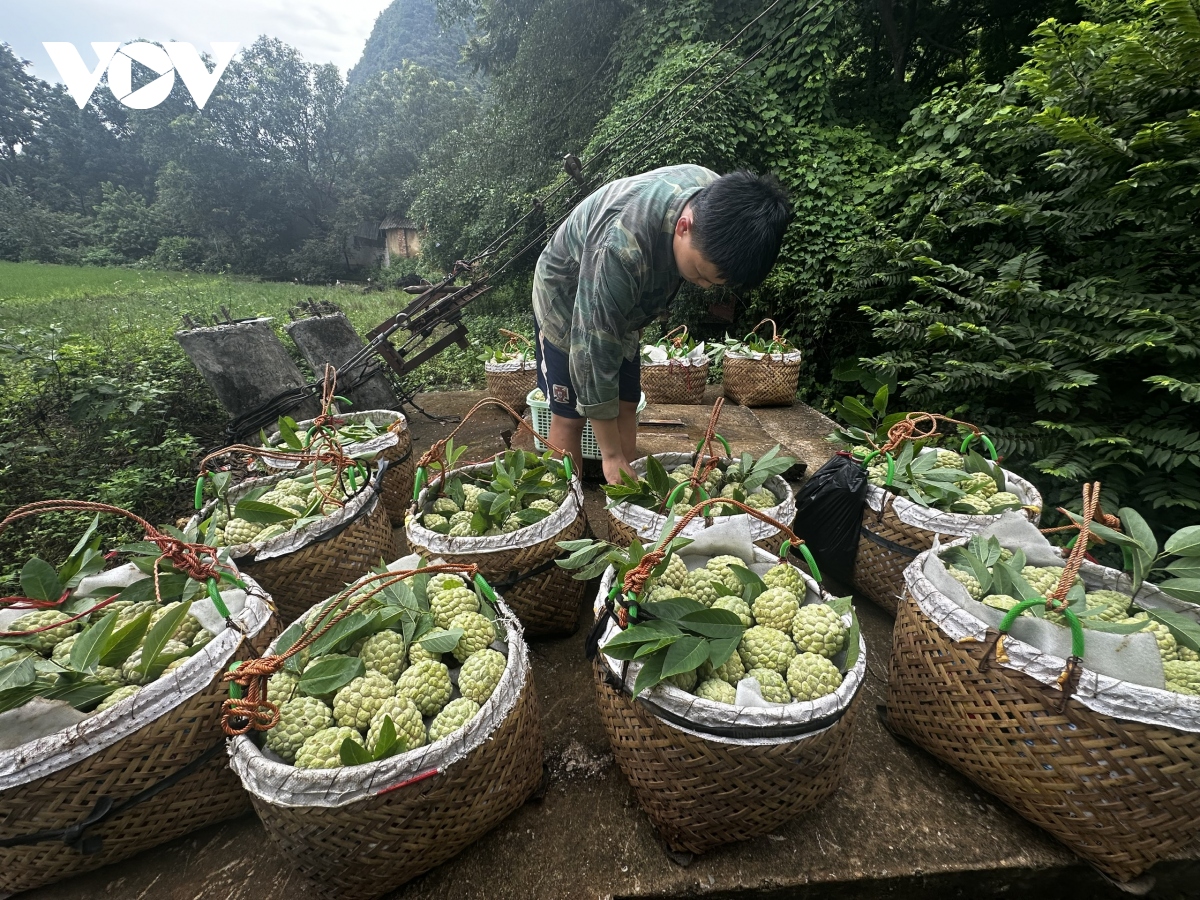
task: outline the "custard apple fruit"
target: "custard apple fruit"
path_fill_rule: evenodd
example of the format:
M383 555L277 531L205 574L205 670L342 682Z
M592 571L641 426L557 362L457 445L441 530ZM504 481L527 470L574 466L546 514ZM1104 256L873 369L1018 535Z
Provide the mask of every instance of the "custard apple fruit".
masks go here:
M449 523L451 528L464 524L469 526L473 518L473 514L466 511L460 511L449 517Z
M507 663L507 658L496 650L484 649L467 658L459 672L458 685L461 694L482 706L492 694L501 679Z
M649 602L657 602L684 596L682 592L674 588L664 584L660 584L653 587L647 595L645 599Z
M487 647L496 639L495 627L492 622L479 612L467 612L458 614L451 622L449 628L462 628L464 633L453 650L453 654L459 662L463 662L474 653Z
M688 574L686 582L681 590L684 595L711 607L718 598L718 594L714 587L714 583L723 583L718 575L706 569L696 569Z
M344 726L334 726L320 730L306 739L296 754L295 764L298 768L321 769L338 768L342 766L340 748L347 738L361 745L365 744L362 737L356 729Z
M1163 666L1167 689L1179 693L1195 695L1200 695L1200 661L1165 660Z
M1110 590L1097 590L1086 592L1086 603L1089 608L1104 610L1095 617L1103 621L1116 621L1126 617L1131 600L1129 596Z
M745 631L738 647L738 652L746 669L768 668L783 674L787 669L788 665L795 656L797 651L790 637L784 631L757 624Z
M479 704L465 697L460 697L447 704L445 708L438 714L430 724L428 732L428 741L433 743L456 732L468 723L478 712L480 708Z
M370 672L353 680L335 694L333 706L335 719L338 725L363 730L367 729L372 718L387 698L396 696L396 685L387 678L377 672Z
M958 453L951 450L939 449L936 451L937 459L933 468L951 468L960 470L964 469L965 463L964 458Z
M453 515L458 512L462 511L454 501L448 497L440 497L433 502L431 508L431 512L444 517L448 517Z
M996 493L989 498L989 507L994 514L1002 511L1002 507L1006 508L1011 507L1020 507L1022 503L1021 499L1015 494L1011 492L1005 491Z
M387 699L372 718L367 734L366 743L367 749L374 753L378 744L379 735L386 718L391 718L396 735L405 742L405 752L423 746L426 742L426 732L421 713L413 701L406 697L399 696Z
M430 661L442 663L442 654L433 652L426 649L418 643L414 642L408 647L408 656L409 664L411 665L421 661Z
M947 571L950 576L964 586L972 599L979 600L983 599L983 590L977 578L971 573L956 567L947 567Z
M11 622L3 629L9 632L33 632L37 629L46 628L47 630L29 634L22 639L25 645L38 652L44 654L51 652L58 644L78 632L82 624L78 621L72 622L67 614L51 609L47 609L24 614Z
M140 647L130 655L121 667L121 680L128 684L144 685L153 680L149 674L138 673L137 668L141 665L142 657L142 651ZM168 640L163 646L160 652L160 656L181 654L187 651L187 646L178 641Z
M780 588L788 591L800 599L806 595L806 585L799 571L792 566L785 563L780 563L767 571L762 577L765 584L770 588Z
M800 605L796 595L781 588L767 588L751 604L754 617L757 624L769 627L784 632L789 632Z
M141 688L136 685L125 685L118 688L103 699L95 709L96 713L102 712L115 705L121 701L135 694Z
M736 701L736 688L724 680L717 678L710 678L701 682L695 689L694 693L697 697L715 702L733 705Z
M681 591L687 582L688 572L686 565L678 555L673 553L670 558L663 573L660 577L660 582Z
M463 488L465 500L463 508L464 510L472 513L479 512L479 498L480 494L484 493L483 489L475 485L469 484L464 484Z
M543 511L550 515L556 512L559 508L558 504L547 498L533 500L526 508L539 510Z
M396 686L396 696L405 697L412 700L423 716L434 716L444 707L453 692L453 688L448 669L443 663L429 660L423 660L413 663L400 677Z
M279 707L298 695L299 677L287 671L280 670L269 677L267 684L267 701Z
M358 654L368 672L374 671L394 682L405 669L406 663L404 639L400 634L389 630L384 630L368 637L364 642Z
M451 527L448 519L441 515L433 513L427 513L421 518L421 523L426 529L440 533L447 533Z
M999 610L1006 613L1021 602L1016 598L1005 594L995 594L983 598L981 602L986 606Z
M431 598L435 594L454 589L466 589L466 583L462 577L452 573L441 573L430 576L426 589L427 595Z
M189 612L182 619L172 637L172 638L190 646L194 644L196 638L203 629L199 620Z
M690 692L696 684L698 680L698 674L697 670L691 670L689 671L675 674L662 679L662 683L669 684L686 692Z
M440 591L429 596L430 604L430 610L438 627L444 629L449 628L453 619L464 612L479 613L479 601L474 591L468 588L463 587Z
M225 543L232 546L252 542L263 528L259 525L240 518L233 518L227 524L224 529Z
M785 680L781 674L773 669L763 668L752 668L747 672L745 677L754 679L759 683L761 697L766 701L773 703L790 703L792 698Z
M816 653L830 659L845 648L848 634L848 630L835 610L826 604L810 604L799 609L792 620L791 631L798 653Z
M1200 662L1200 653L1181 643L1178 643L1178 655L1179 661L1188 662Z
M739 597L720 597L713 603L712 608L717 609L723 609L732 612L737 615L745 627L749 627L754 624L753 613L750 606L744 600Z
M699 677L703 679L716 678L735 686L745 674L746 669L739 654L734 651L726 661L719 666L713 667L710 662L705 661L698 670Z
M731 565L746 569L746 563L738 557L730 555L720 555L708 560L704 568L718 575L727 588L739 595L743 592L743 583L731 569Z
M751 507L758 510L773 508L781 502L771 491L765 489L761 489L750 494L747 498L746 503Z
M51 658L54 662L66 667L68 664L71 649L78 637L78 633L69 635L54 646L51 654Z
M294 763L298 752L307 739L317 733L334 725L333 711L318 698L301 696L285 702L280 708L279 723L266 732L265 745L288 763Z
M958 486L969 494L976 495L988 499L995 495L998 491L995 481L991 475L985 472L976 472L958 482Z
M842 682L841 674L835 665L824 656L813 653L800 653L790 663L787 670L787 685L793 697L798 701L811 701L836 691Z
M469 520L452 525L447 533L448 537L468 537L475 536L475 532Z
M962 514L969 515L983 516L992 514L989 502L981 496L976 494L968 494L953 501L961 508L965 506L967 510L960 510Z

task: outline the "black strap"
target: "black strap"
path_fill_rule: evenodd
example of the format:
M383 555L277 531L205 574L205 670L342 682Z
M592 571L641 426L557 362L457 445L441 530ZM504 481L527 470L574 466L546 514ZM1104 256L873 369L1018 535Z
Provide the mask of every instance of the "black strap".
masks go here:
M57 839L86 855L92 855L102 851L103 838L86 834L88 829L153 798L196 772L226 748L223 741L210 748L176 772L118 805L108 796L99 797L90 813L82 821L63 829L41 831L22 836L0 839L0 848L4 848L34 844Z
M528 571L521 573L512 572L503 580L492 583L492 587L501 593L505 590L554 568L557 564L557 558L548 561Z
M877 545L910 558L915 558L922 552L899 544L882 537L869 530L866 526L860 526L860 531L861 535Z

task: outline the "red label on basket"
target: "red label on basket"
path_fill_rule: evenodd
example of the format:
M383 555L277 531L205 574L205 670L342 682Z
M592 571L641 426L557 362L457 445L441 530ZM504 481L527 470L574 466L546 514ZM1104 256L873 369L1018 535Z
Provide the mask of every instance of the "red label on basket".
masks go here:
M568 386L564 385L554 384L552 387L552 391L555 402L562 403L568 403L570 394Z

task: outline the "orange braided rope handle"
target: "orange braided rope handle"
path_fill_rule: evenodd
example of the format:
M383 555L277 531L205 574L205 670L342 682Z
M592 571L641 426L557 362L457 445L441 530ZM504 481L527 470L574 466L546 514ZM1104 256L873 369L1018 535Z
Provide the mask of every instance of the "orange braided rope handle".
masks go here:
M910 412L900 421L891 426L888 431L888 440L882 445L877 445L868 437L868 443L872 448L882 454L890 453L907 442L925 439L939 435L939 424L948 423L964 427L976 436L981 436L982 430L973 424L935 413L919 412ZM924 431L921 426L926 426Z

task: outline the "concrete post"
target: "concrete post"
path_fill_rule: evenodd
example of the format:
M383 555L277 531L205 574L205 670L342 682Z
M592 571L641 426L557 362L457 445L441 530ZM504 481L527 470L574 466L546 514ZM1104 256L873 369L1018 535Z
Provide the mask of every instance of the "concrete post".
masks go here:
M221 402L234 418L262 405L283 391L304 385L308 382L270 326L271 318L256 318L233 323L176 332L176 338ZM289 413L298 420L319 415L319 399L308 398Z
M363 411L371 409L397 409L398 402L387 378L381 370L378 360L373 357L366 365L369 376L352 388L343 387L356 372L342 371L342 365L361 350L365 344L344 314L340 312L308 317L286 324L285 328L318 377L322 376L327 362L338 369L338 386L337 393L350 399L352 405L349 411Z

